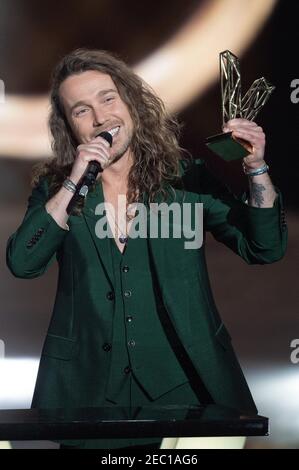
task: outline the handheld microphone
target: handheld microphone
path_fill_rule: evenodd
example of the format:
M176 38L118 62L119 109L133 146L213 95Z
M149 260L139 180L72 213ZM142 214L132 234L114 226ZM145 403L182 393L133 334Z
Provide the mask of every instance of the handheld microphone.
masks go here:
M93 185L97 177L98 173L103 171L102 167L98 161L94 160L94 161L89 162L85 173L82 179L78 186L78 192L79 196L87 197L86 196L87 194L90 186ZM100 133L95 137L99 136L105 139L110 145L111 148L113 139L112 135L109 132L105 131Z
M68 214L71 214L74 207L77 203L79 201L86 198L90 187L94 184L97 177L98 173L103 171L101 165L98 161L94 160L95 161L90 161L84 174L77 186L76 192L70 201L68 205L66 210ZM108 131L104 131L95 136L97 137L99 136L103 138L112 146L113 137Z

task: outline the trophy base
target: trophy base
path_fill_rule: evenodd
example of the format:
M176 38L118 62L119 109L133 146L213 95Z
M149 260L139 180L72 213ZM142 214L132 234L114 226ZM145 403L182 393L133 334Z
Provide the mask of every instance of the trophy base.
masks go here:
M241 159L245 157L250 153L239 141L235 140L232 136L232 132L227 133L223 133L212 136L206 139L205 143L210 149L224 160L229 161Z

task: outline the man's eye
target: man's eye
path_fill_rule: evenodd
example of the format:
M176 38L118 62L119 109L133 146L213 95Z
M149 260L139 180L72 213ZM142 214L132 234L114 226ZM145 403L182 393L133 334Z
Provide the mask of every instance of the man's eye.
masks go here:
M114 97L109 97L105 99L105 102L108 102L114 100Z
M87 108L85 108L80 110L76 112L75 111L75 116L78 116L82 114L86 111L87 111Z

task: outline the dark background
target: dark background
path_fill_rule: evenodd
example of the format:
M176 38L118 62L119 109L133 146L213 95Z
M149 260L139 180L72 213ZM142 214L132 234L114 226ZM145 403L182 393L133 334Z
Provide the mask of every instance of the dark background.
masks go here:
M266 161L270 166L270 174L274 183L283 193L289 225L289 243L287 255L278 263L262 266L248 266L226 248L209 237L207 245L209 271L217 305L232 335L235 347L261 413L272 418L272 437L267 440L251 439L248 447L299 447L298 433L299 399L299 383L284 377L298 376L298 366L290 363L290 340L299 337L298 314L298 186L299 176L298 153L298 126L299 106L290 102L291 80L299 78L298 61L298 2L281 0L258 36L240 59L244 92L255 79L263 75L277 87L256 121L265 129L267 137ZM199 0L172 0L160 2L128 0L124 2L113 0L75 2L68 0L62 2L1 0L0 33L0 77L5 82L7 94L24 94L31 95L48 93L51 69L62 56L78 46L112 50L133 66L153 51L176 31L199 5ZM32 280L14 279L5 264L6 241L19 225L25 212L27 199L31 191L29 184L33 161L2 155L0 159L0 203L2 222L0 226L1 258L0 274L1 282L0 338L5 341L7 358L39 357L53 306L57 279L57 267L53 266L43 277ZM239 162L225 165L210 153L204 145L205 138L219 132L221 127L220 88L218 82L178 115L184 125L181 144L194 155L207 158L220 178L227 179L240 190L247 184Z

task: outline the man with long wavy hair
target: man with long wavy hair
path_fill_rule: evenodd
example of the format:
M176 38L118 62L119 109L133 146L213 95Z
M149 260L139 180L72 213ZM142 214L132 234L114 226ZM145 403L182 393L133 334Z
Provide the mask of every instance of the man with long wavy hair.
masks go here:
M245 199L235 196L206 170L202 160L193 160L178 144L180 127L176 119L167 113L162 102L149 87L120 59L105 51L78 49L65 56L56 67L52 78L50 128L53 138L53 159L36 167L33 176L33 190L25 217L20 227L9 239L7 249L7 264L15 277L32 278L42 275L56 256L59 266L59 278L53 314L43 348L32 407L49 408L116 406L222 404L253 414L257 411L246 382L232 348L229 335L216 308L208 278L203 245L186 251L183 238L130 237L130 231L136 215L133 204L176 200L180 206L203 204L204 226L199 228L210 232L250 264L272 263L283 257L286 247L286 230L280 219L282 200L279 190L272 185L263 159L265 141L263 131L254 123L241 119L236 119L226 124L226 129L250 143L252 151L244 160L249 176L249 193ZM160 446L161 438L131 438L66 441L63 445L86 448L117 448L135 445ZM69 214L67 209L90 161L100 162L101 170L83 205ZM107 204L107 215L112 237L101 238L96 235L97 207L101 203ZM99 133L107 131L113 136L112 147ZM126 202L118 205L120 195Z
M116 162L123 157L119 165L124 165L124 159L129 165L128 178L126 184L127 188L128 204L135 200L137 189L140 193L147 192L151 201L158 192L164 192L163 185L179 176L179 162L182 156L182 150L178 143L180 128L178 121L167 113L161 100L135 73L120 60L107 52L78 49L59 63L53 73L51 95L51 113L49 119L49 127L53 137L52 146L54 158L48 163L35 166L32 183L35 185L43 174L49 174L53 177L52 192L56 192L65 178L69 176L78 151L78 143L85 145L80 155L80 161L84 159L85 165L78 166L76 175L71 174L77 181L89 161L98 157L103 168L108 167L102 176L114 171ZM100 76L103 81L104 94L92 98L97 99L97 104L106 102L106 108L112 116L108 121L101 115L96 115L100 108L91 110L81 105L74 109L74 99L85 88L86 84L93 81L95 88L99 88L97 81ZM102 130L120 123L121 118L118 114L114 115L114 107L121 104L131 122L129 130L123 122L110 152L105 151L108 143L95 136ZM92 118L93 122L89 124L89 128L83 130L84 135L80 135L83 124ZM128 154L135 157L128 160ZM116 139L121 145L116 144ZM88 155L93 157L88 159Z

